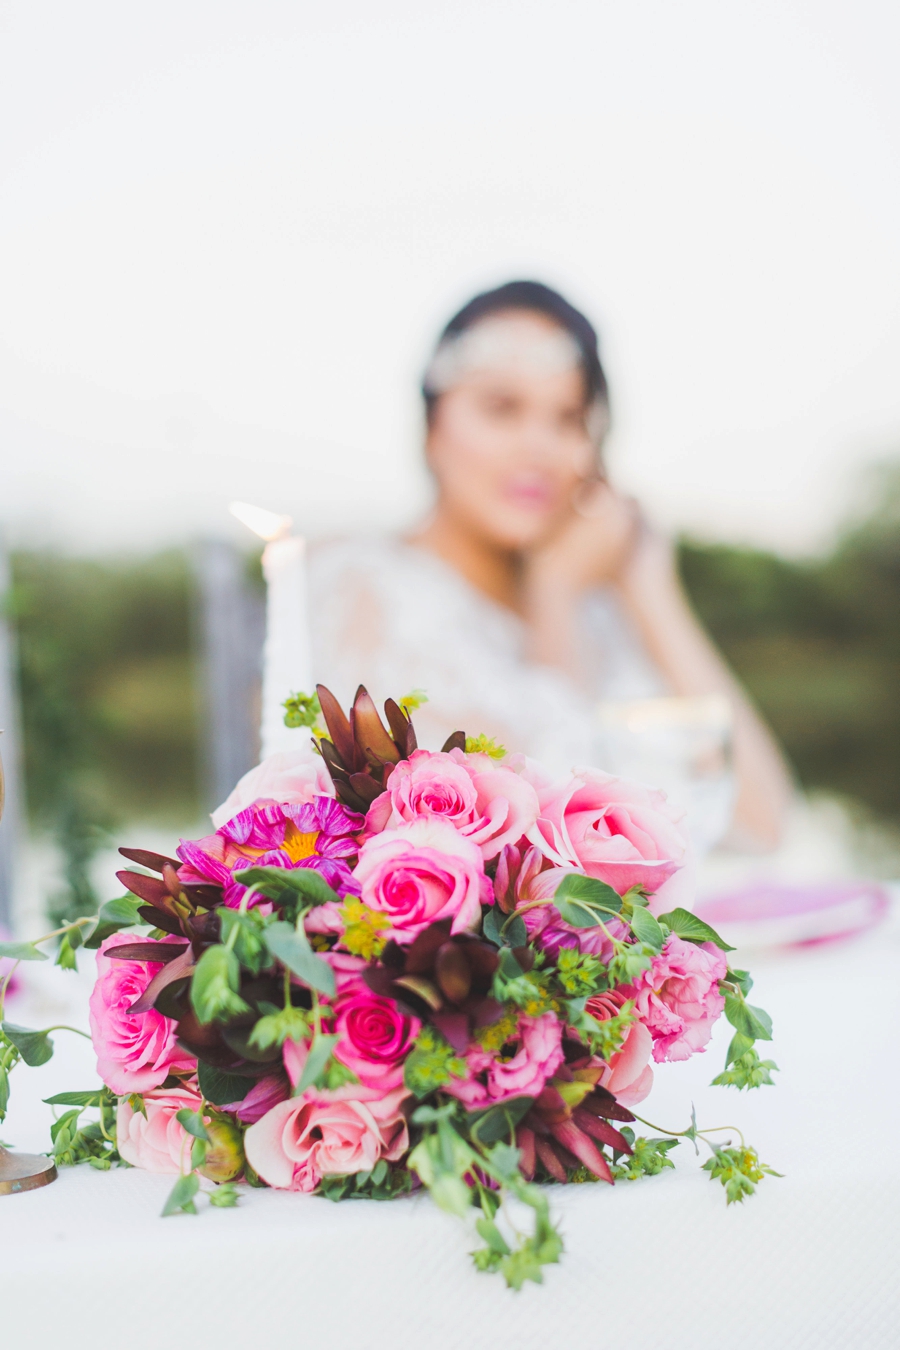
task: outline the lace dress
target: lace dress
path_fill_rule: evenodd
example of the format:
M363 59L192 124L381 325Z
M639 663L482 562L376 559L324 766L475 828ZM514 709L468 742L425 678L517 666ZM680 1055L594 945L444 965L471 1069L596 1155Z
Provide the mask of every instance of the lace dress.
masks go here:
M446 563L422 549L390 538L360 538L317 545L310 553L309 584L313 656L315 674L347 707L358 684L364 683L378 704L421 688L430 700L414 716L421 743L438 748L453 730L492 735L509 750L526 752L560 773L591 760L596 738L596 703L602 700L628 700L656 696L667 691L611 589L600 589L586 596L581 607L580 635L584 668L592 674L587 694L559 671L530 662L525 655L526 626L515 614L481 594Z

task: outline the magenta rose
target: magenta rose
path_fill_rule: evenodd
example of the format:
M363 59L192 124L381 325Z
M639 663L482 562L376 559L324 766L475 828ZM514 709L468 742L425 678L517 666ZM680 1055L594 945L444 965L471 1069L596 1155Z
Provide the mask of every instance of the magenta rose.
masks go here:
M642 973L632 986L622 986L622 992L635 999L635 1010L653 1038L653 1057L655 1061L683 1060L704 1049L710 1039L713 1025L723 1011L725 1001L718 989L718 982L726 977L727 965L724 953L712 943L697 945L670 934L661 953L653 959L650 969Z
M465 1078L452 1078L443 1090L459 1098L469 1111L521 1096L537 1096L562 1063L564 1056L561 1042L562 1026L554 1013L548 1012L534 1018L521 1014L518 1019L517 1036L520 1048L508 1059L501 1058L498 1052L487 1051L477 1043L470 1046L465 1056L468 1072Z
M400 1106L408 1094L402 1088L366 1101L348 1099L324 1101L293 1098L279 1103L245 1133L244 1143L247 1160L262 1179L275 1188L309 1192L314 1190L324 1176L352 1174L371 1170L381 1158L395 1162L409 1147L407 1123Z
M172 1071L194 1069L197 1061L178 1046L176 1040L177 1024L152 1008L138 1015L130 1014L129 1009L141 996L153 978L163 967L163 962L141 962L112 959L108 953L117 947L134 941L134 937L120 932L105 940L97 955L98 977L89 1000L91 1036L97 1056L98 1074L116 1095L145 1092L161 1084ZM159 940L160 946L179 940L173 937Z
M452 934L474 930L480 919L480 904L493 902L493 895L479 848L442 819L424 816L403 827L371 837L362 847L354 874L365 904L390 918L394 940L405 945L429 925L442 919L452 919Z
M403 1084L403 1061L411 1049L421 1025L417 1019L402 1012L394 1000L380 997L361 982L357 987L338 997L335 1007L334 1029L341 1037L334 1050L335 1056L356 1075L362 1085L390 1092Z
M538 811L538 799L534 787L516 772L498 765L486 755L465 753L456 748L448 753L417 750L393 769L385 792L372 805L366 819L367 830L372 833L396 828L424 816L441 818L478 846L486 861L496 856L508 844L516 843L536 822Z
M176 1118L178 1112L183 1109L198 1110L203 1102L200 1094L192 1087L167 1090L161 1089L145 1093L143 1098L146 1115L132 1107L127 1099L120 1101L117 1112L117 1138L120 1155L131 1165L154 1173L175 1174L188 1169L192 1140Z
M652 895L651 910L656 914L683 902L681 880L672 882L688 858L688 839L681 822L684 813L669 805L664 793L636 784L632 784L596 769L581 769L567 782L554 784L541 779L532 765L526 771L537 789L540 804L538 818L528 837L554 865L575 867L608 884L621 895L634 885L641 885Z

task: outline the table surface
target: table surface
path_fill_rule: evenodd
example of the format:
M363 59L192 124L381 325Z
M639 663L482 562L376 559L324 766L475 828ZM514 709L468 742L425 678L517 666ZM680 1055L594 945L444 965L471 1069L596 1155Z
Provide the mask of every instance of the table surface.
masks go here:
M757 978L753 998L773 1015L778 1086L747 1094L708 1086L722 1065L730 1029L721 1024L708 1052L683 1065L661 1066L642 1114L661 1124L683 1129L693 1101L700 1125L736 1124L784 1179L767 1178L747 1203L726 1208L724 1190L707 1179L687 1142L674 1151L676 1170L637 1182L552 1189L567 1248L561 1264L518 1294L472 1268L467 1253L479 1241L464 1225L437 1210L425 1195L386 1204L327 1200L272 1191L246 1191L235 1211L203 1207L198 1216L157 1217L172 1181L135 1170L63 1169L57 1183L41 1190L0 1200L0 1342L10 1350L81 1349L112 1341L136 1350L159 1346L162 1336L229 1349L273 1340L335 1348L458 1350L573 1344L641 1350L792 1350L899 1346L900 1175L897 1028L900 1023L900 917L897 902L884 925L854 941L785 953L743 953ZM46 1095L96 1083L90 1044L60 1031L55 1058L39 1069L17 1068L4 1138L33 1151L48 1147ZM70 1020L83 1024L90 971L74 975L41 966L9 1016L30 1026Z

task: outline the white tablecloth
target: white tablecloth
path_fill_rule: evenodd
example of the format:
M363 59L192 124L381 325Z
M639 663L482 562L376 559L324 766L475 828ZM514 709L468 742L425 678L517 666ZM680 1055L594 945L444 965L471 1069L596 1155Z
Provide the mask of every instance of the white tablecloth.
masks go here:
M478 1240L423 1196L389 1204L343 1203L270 1191L249 1191L236 1211L204 1208L198 1217L157 1218L172 1180L132 1170L68 1169L45 1190L0 1199L0 1342L5 1350L121 1346L136 1350L167 1345L358 1347L362 1350L486 1350L572 1345L650 1350L875 1350L900 1347L900 1151L897 1029L900 1024L900 928L896 919L857 941L800 952L751 957L757 981L753 998L774 1015L779 1086L747 1094L707 1086L721 1065L730 1029L722 1025L709 1052L682 1066L663 1066L642 1113L660 1124L683 1127L694 1100L700 1124L736 1123L785 1179L767 1179L744 1205L728 1207L720 1184L710 1182L686 1143L675 1150L676 1171L630 1184L581 1186L552 1192L567 1244L562 1263L518 1295L472 1269L466 1254ZM46 1148L48 1110L39 1100L52 1092L94 1083L89 1044L58 1032L59 1056L39 1070L17 1069L4 1137L21 1147ZM41 968L38 988L10 1014L30 1026L58 1013L89 980Z

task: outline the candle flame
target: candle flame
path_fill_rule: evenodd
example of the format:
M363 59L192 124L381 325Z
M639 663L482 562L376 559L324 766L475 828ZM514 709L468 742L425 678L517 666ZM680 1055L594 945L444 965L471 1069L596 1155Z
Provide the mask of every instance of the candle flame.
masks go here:
M290 516L276 513L254 505L241 502L232 502L229 507L229 512L261 538L270 542L287 536L290 532L293 522Z

